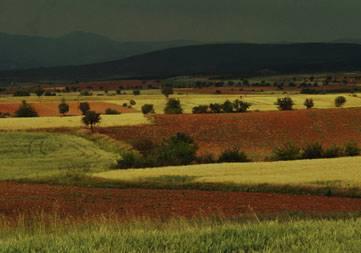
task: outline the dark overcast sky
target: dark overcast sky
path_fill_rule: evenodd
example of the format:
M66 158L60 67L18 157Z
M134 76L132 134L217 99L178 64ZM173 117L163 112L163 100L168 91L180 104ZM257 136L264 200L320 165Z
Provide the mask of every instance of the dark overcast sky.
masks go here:
M361 0L355 0L0 0L0 32L54 36L77 30L99 33L122 41L190 39L204 41L250 41L259 42L282 41L324 41L341 38L361 37Z

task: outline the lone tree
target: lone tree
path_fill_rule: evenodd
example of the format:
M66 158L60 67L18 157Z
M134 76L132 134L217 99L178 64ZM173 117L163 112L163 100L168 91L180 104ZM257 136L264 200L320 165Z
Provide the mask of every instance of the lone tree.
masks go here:
M24 100L23 100L21 105L19 107L15 113L15 116L18 117L37 117L39 116L35 109L29 104Z
M61 102L58 106L59 113L61 113L64 117L65 115L65 114L69 112L69 105L66 103L64 97Z
M310 109L314 107L314 104L313 99L309 98L307 98L304 103L304 106L308 109Z
M233 104L235 112L246 112L251 106L251 104L247 102L246 102L238 99L234 101Z
M292 99L289 97L285 97L283 98L279 98L275 104L276 105L277 105L279 110L283 111L288 110L292 110L293 108L294 103Z
M143 114L151 114L155 113L154 106L153 104L144 104L141 109Z
M90 106L88 102L81 102L79 105L79 109L82 113L82 115L84 115L90 110Z
M174 92L173 87L170 85L165 85L163 86L162 86L161 90L162 94L168 98L170 96L168 95L172 95Z
M182 109L180 101L178 99L174 99L173 98L169 99L164 110L165 113L168 114L181 114L183 113L183 109Z
M335 100L335 106L338 107L342 107L346 102L346 98L343 96L338 96Z
M82 120L84 124L88 127L90 127L90 128L93 133L95 125L99 123L101 120L101 118L100 113L96 113L95 111L87 111L85 115L83 116Z

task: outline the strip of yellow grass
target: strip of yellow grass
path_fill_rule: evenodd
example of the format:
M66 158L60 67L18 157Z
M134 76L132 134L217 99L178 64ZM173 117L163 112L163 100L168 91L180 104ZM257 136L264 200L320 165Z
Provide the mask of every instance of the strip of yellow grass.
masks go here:
M134 181L134 182L151 178L155 178L163 176L186 176L195 177L194 182L221 183L248 184L252 184L303 185L307 186L316 185L333 185L345 187L354 187L361 186L361 157L351 157L347 158L310 160L291 161L281 162L269 162L236 164L220 164L198 165L134 170L116 170L94 174L94 176L111 180Z
M0 130L19 130L36 129L59 128L75 128L83 126L81 119L81 116L67 116L65 117L49 117L27 118L8 118L0 119ZM114 115L101 115L102 120L98 127L107 127L118 126L133 125L148 124L151 122L140 113L126 113L128 114Z

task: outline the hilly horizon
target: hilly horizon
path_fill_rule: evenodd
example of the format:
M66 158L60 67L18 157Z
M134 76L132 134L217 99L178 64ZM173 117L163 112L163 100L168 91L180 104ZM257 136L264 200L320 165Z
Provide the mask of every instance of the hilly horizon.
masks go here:
M301 73L329 72L334 71L354 71L361 70L361 45L357 44L327 43L300 43L296 44L213 44L189 46L167 49L130 57L125 59L88 65L33 69L18 71L0 71L0 79L4 81L71 81L104 80L128 78L160 78L184 75L239 75L237 76Z
M104 36L92 33L79 31L71 32L59 37L52 37L36 36L0 33L0 70L11 70L61 66L76 65L80 65L117 60L136 55L158 50L175 47L196 44L200 42L185 40L161 41L117 41Z

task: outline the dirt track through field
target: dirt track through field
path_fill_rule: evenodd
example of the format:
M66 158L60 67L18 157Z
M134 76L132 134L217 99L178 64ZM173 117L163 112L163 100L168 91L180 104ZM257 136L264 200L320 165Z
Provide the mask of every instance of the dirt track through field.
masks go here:
M123 217L127 216L157 218L209 216L221 215L227 217L237 217L243 215L269 215L293 212L301 212L305 214L327 214L343 212L361 212L361 199L314 196L299 196L275 194L259 193L225 192L188 190L160 190L138 189L110 189L88 188L6 183L0 183L0 215L11 218L21 215L30 215L35 213L56 214L67 217L78 217L114 214Z

